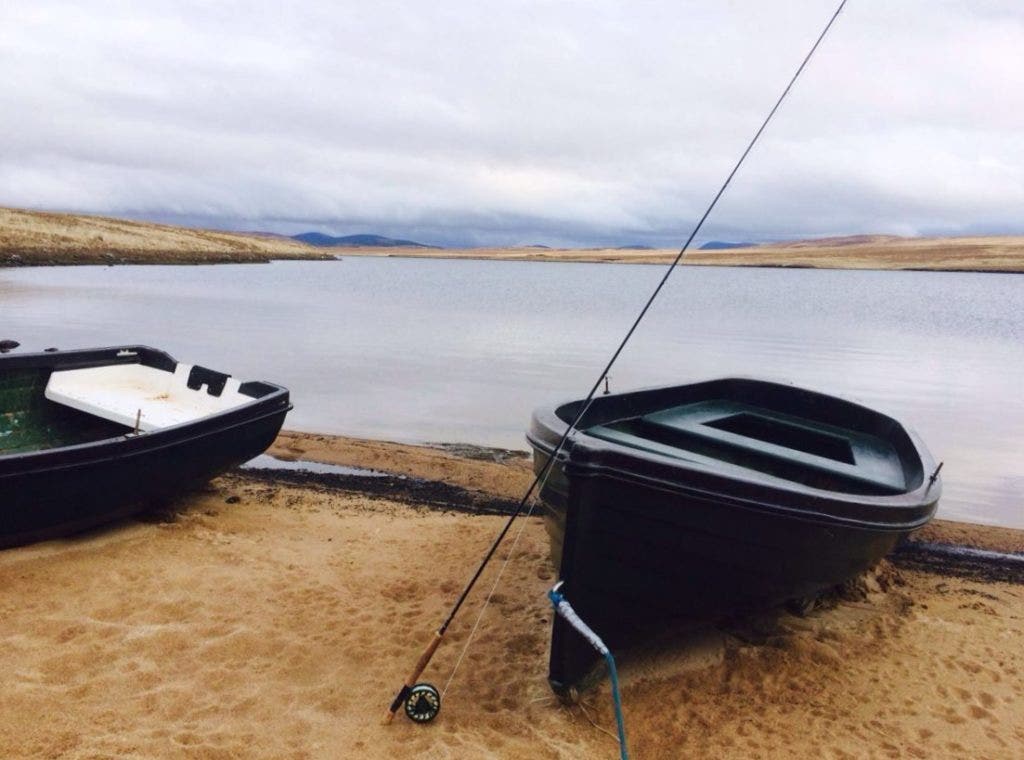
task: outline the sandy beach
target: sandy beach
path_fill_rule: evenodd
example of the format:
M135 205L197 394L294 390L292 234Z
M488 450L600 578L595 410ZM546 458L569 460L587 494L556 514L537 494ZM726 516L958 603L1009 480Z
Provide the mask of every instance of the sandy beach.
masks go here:
M0 608L4 645L0 653L0 757L378 758L540 758L615 757L614 722L606 685L569 707L554 700L544 679L551 612L543 594L555 578L541 521L528 520L497 595L447 693L439 719L420 727L400 717L389 728L379 725L382 711L504 518L465 507L472 502L500 504L518 496L530 470L527 458L512 452L456 447L422 447L286 432L271 451L278 456L374 468L449 487L458 511L415 503L415 492L365 493L340 478L295 479L241 471L225 475L169 510L79 537L0 552ZM778 612L695 631L676 631L623 659L624 703L633 757L1019 758L1024 746L1024 586L922 572L885 562L875 572L841 590L805 618ZM1024 532L936 522L928 537L1005 550L1024 549ZM444 686L476 615L482 594L475 593L423 678Z

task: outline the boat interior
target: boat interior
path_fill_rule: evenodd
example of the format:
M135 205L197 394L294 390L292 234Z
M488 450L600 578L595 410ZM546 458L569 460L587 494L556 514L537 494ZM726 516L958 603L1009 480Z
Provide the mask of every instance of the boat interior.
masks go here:
M86 443L138 432L149 432L193 421L252 402L254 397L243 393L238 380L204 368L179 363L171 370L140 363L122 363L64 370L47 367L16 368L0 372L0 456Z
M56 371L51 374L45 390L47 400L144 432L153 431L196 420L252 402L253 398L240 392L241 384L237 379L199 367L178 363L172 371L139 363L132 363Z
M673 407L589 427L585 430L591 436L637 449L694 463L718 466L724 463L817 487L825 487L859 493L901 493L907 485L901 458L892 443L878 436L737 401L708 400Z
M52 373L48 368L23 368L0 372L0 456L24 453L87 443L123 435L131 431L129 427L52 402L45 397L45 389Z

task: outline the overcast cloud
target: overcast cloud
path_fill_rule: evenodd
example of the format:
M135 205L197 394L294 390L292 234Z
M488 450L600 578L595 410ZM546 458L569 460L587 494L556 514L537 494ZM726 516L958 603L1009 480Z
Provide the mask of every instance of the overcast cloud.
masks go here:
M680 244L834 8L833 0L609 2L440 1L310 2L292 8L284 4L9 0L0 6L0 205L104 213L237 229L382 233L442 244ZM853 0L714 214L703 237L760 240L862 232L917 233L1024 232L1024 9L1019 0Z

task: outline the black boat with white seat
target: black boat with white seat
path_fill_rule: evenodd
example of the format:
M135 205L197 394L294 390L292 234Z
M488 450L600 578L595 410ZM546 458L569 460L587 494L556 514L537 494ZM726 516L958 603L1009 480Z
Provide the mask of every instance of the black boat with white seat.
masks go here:
M265 382L241 382L224 373L178 362L166 353L142 345L110 348L3 355L0 365L0 548L68 534L140 511L158 501L164 501L262 453L273 442L291 406L287 389Z

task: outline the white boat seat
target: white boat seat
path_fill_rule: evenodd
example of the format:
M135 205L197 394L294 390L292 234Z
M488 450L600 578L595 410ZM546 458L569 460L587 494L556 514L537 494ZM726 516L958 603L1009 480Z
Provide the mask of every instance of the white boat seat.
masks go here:
M133 363L52 372L44 396L51 401L135 429L137 421L139 431L153 431L196 420L252 402L254 398L239 393L240 381L228 377L220 394L213 396L205 383L194 389L187 387L193 366L179 363L173 372Z

